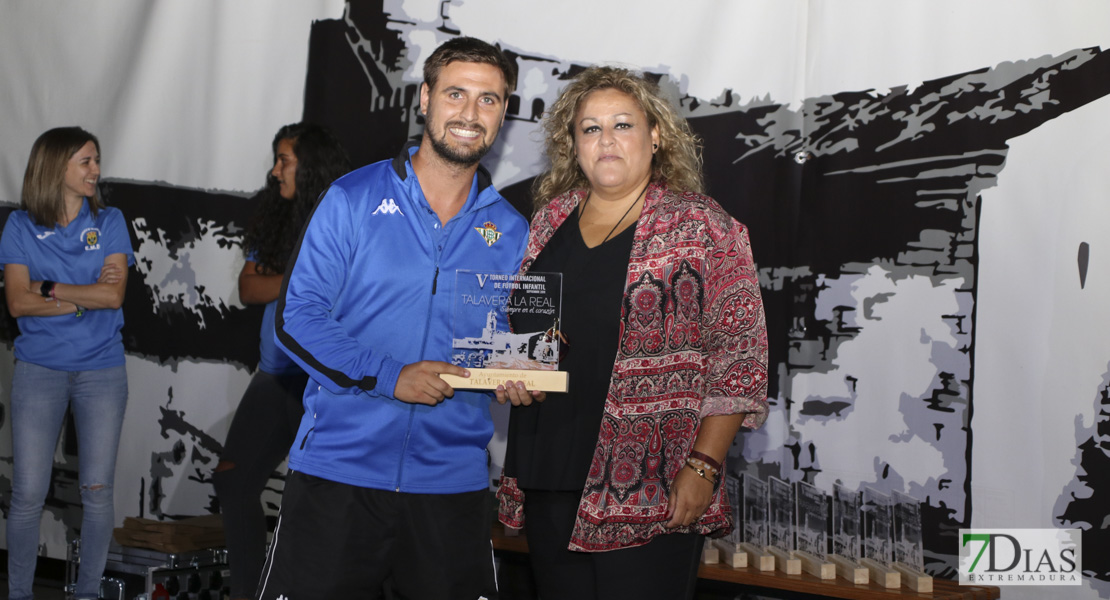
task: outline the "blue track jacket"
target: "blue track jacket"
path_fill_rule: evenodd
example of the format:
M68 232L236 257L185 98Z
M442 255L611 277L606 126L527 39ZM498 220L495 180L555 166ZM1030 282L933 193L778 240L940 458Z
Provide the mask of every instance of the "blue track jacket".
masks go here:
M313 377L304 394L305 413L290 455L290 469L355 486L415 493L459 493L489 488L486 448L493 434L489 393L461 390L435 407L401 402L392 396L402 366L422 360L450 361L456 270L518 271L527 241L528 223L491 185L488 173L480 167L465 206L443 227L424 197L409 161L414 146L410 145L397 158L360 168L337 180L317 203L292 258L277 309L275 328L277 343ZM478 309L464 317L484 323L486 312Z

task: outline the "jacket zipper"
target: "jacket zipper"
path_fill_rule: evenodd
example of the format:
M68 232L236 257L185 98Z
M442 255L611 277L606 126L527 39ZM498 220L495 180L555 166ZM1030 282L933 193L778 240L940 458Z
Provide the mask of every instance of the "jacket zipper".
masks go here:
M423 360L426 349L432 316L434 301L438 286L439 261L441 257L441 251L437 248L435 251L435 260L431 294L426 312L426 318L422 343L419 355ZM411 436L413 424L415 417L416 405L411 405L406 433L401 450L401 455L398 466L395 488L395 492L400 492L403 473L404 461Z

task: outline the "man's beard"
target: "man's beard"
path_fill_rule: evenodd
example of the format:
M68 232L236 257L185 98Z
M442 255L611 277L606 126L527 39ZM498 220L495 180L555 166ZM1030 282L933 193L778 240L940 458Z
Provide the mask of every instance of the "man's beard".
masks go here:
M434 151L441 157L447 161L465 167L471 167L478 163L485 154L489 152L491 146L483 141L482 145L474 149L467 148L453 147L446 142L450 127L455 126L477 130L484 141L486 133L485 128L479 124L467 125L459 121L445 123L441 136L437 138L434 134L428 136ZM429 111L429 121L432 119Z

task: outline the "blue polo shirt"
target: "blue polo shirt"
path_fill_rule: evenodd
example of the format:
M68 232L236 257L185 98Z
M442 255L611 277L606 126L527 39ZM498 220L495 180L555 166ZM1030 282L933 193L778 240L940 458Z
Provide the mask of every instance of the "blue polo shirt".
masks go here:
M94 219L86 199L77 217L66 226L54 225L47 227L36 224L25 210L14 211L10 214L0 237L0 265L17 264L27 265L31 281L48 280L68 284L84 285L96 283L106 257L113 254L126 254L128 267L135 263L129 235L123 214L116 208L102 208ZM120 330L124 323L122 309L87 310L80 318L70 314L50 317L26 316L16 319L21 333L14 342L16 359L52 369L71 371L103 369L124 364L124 352Z

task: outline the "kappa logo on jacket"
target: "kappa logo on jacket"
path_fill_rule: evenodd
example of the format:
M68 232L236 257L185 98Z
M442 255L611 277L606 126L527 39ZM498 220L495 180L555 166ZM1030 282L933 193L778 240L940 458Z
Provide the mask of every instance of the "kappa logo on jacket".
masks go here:
M404 214L398 206L393 198L384 198L376 209L371 215L382 214L389 215L397 213L404 217Z

